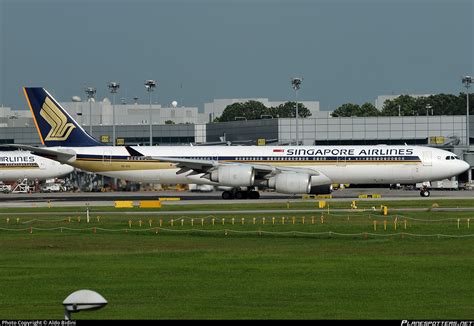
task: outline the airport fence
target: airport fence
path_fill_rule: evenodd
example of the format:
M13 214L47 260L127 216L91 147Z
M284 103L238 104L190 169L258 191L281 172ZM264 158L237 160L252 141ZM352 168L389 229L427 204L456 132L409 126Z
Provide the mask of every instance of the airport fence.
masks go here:
M351 214L334 212L330 214L323 213L319 215L303 216L264 216L244 217L209 215L198 217L194 216L144 217L107 217L87 215L71 215L60 218L33 218L7 217L5 221L8 227L0 227L0 231L10 232L84 232L103 233L142 233L173 234L208 235L223 235L291 237L361 237L365 239L376 237L413 237L462 238L474 237L470 232L470 217L423 218L407 216L400 214L385 216L375 213L360 212ZM436 224L436 228L426 229L426 234L421 226L425 224ZM86 227L71 227L74 225L83 225ZM293 226L293 229L284 230L288 226ZM35 224L42 224L49 227L36 226ZM418 228L410 229L416 223ZM59 226L54 224L64 224Z
M27 232L31 234L35 232L47 232L56 231L63 232L67 231L76 232L91 232L95 234L99 232L110 233L145 233L168 234L205 235L220 235L229 236L233 235L248 236L256 236L305 237L311 237L318 238L325 237L329 238L336 237L343 237L362 238L366 239L379 237L386 238L403 238L407 237L428 238L473 238L474 234L463 234L459 235L449 234L420 234L407 232L387 233L386 234L380 233L365 232L353 233L343 233L331 231L317 232L289 231L246 230L222 229L209 230L203 229L176 229L157 227L142 229L112 229L100 227L79 228L63 227L46 228L32 227L27 228L0 228L0 231L17 232Z

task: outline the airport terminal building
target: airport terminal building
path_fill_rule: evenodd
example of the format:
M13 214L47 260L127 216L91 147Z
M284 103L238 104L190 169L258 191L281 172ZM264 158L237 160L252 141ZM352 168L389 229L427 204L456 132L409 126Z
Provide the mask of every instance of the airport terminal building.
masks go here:
M466 116L403 116L381 117L331 117L329 111L319 111L319 102L308 102L312 109L312 117L299 119L299 142L303 145L368 145L385 144L390 145L401 144L420 145L438 147L452 151L471 165L471 169L460 177L460 181L472 184L472 176L474 165L474 118L470 117L470 149L467 148ZM204 114L198 112L198 107L174 107L164 108L156 104L152 105L153 115L152 121L153 144L158 146L200 144L204 143L241 145L296 144L296 118L278 118L214 123L206 121L229 103L246 101L248 99L216 100L208 106ZM68 102L62 103L71 115L80 123L87 132L91 132L94 138L107 145L113 145L112 106L107 100L99 103L91 102ZM133 104L116 106L116 145L149 145L149 105ZM2 107L0 111L0 144L11 143L41 145L29 110L13 111L9 108ZM216 107L216 112L212 112L212 107ZM167 123L170 119L174 124ZM215 103L224 103L219 106Z

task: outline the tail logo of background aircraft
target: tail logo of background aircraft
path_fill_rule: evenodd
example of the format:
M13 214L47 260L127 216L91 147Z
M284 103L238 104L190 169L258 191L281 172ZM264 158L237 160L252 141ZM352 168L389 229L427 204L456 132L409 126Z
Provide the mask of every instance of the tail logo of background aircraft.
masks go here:
M63 141L67 139L75 127L74 123L67 122L67 118L65 114L51 101L49 97L46 97L45 101L41 109L40 114L47 122L51 127L51 128L45 139L47 141Z

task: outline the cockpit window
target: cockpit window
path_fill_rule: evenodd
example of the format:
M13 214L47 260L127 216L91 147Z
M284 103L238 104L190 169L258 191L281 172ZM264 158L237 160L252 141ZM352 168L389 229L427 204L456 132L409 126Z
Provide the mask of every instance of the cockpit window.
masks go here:
M446 158L444 159L449 160L458 160L460 159L456 156L446 156Z

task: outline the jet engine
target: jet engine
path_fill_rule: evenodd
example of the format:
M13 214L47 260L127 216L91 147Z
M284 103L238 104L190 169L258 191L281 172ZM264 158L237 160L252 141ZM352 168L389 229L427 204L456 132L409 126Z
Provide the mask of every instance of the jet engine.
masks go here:
M331 193L331 181L328 177L321 173L317 175L312 175L304 173L292 172L284 172L276 175L268 180L267 187L274 189L279 193L296 194L327 194Z
M297 173L280 173L273 177L268 180L268 187L274 189L280 193L294 194L309 193L311 189L311 177L309 174Z
M332 181L325 175L321 173L318 175L313 175L311 178L311 188L309 193L312 194L330 194L332 191L332 184L331 186Z
M224 166L219 166L216 170L212 171L210 177L210 181L217 182L222 185L229 186L238 187L253 186L255 179L255 171L253 167L249 166L223 165Z

